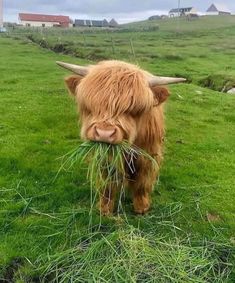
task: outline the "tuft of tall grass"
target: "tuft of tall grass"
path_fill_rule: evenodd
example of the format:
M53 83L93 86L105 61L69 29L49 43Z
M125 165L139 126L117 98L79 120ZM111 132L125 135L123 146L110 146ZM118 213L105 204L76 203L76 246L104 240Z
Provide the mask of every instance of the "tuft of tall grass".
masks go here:
M109 234L100 233L89 234L88 237L79 240L77 245L69 249L48 257L41 261L40 269L43 273L41 282L63 283L64 282L116 282L120 283L131 282L152 283L150 282L163 283L189 282L198 283L205 283L212 282L214 283L225 282L229 274L229 266L218 257L218 248L212 243L205 243L202 245L192 245L189 239L181 240L178 238L171 240L167 240L158 235L150 234L144 234L139 230L130 225L125 228L121 228Z
M156 160L143 150L125 141L120 144L109 144L101 142L86 141L80 145L76 148L66 154L62 158L62 163L57 175L63 170L67 171L72 169L76 164L79 168L83 168L83 164L86 164L87 172L87 178L89 181L92 188L100 189L105 188L107 184L110 184L122 186L124 185L124 179L129 177L126 172L135 173L136 170L135 165L135 161L139 158L145 158L151 161L153 166L158 166Z

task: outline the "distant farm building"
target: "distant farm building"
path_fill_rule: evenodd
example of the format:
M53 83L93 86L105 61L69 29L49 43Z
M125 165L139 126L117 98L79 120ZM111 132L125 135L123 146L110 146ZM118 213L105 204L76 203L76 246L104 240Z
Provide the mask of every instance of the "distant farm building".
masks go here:
M87 20L79 19L75 19L75 24L74 22L75 27L108 27L109 25L108 21L106 19L102 20Z
M185 8L175 8L170 10L169 13L169 17L178 17L187 16L191 14L197 14L197 10L193 7L187 7Z
M118 27L118 23L117 22L115 19L112 19L109 23L109 27L114 27L112 28Z
M79 19L75 19L74 26L77 27L117 27L118 25L118 24L113 18L109 23L106 19L102 20L87 20Z
M60 16L54 15L34 14L20 13L19 16L19 21L21 25L28 27L68 27L71 25L71 21L69 17L68 16L64 16L58 15Z
M167 15L161 15L161 19L166 19L170 17Z
M207 15L231 15L231 12L223 5L213 4L207 9L206 13L207 11Z
M113 19L109 22L105 19L101 21L93 20L75 20L74 22L74 26L77 27L117 27L118 25L118 23Z
M199 15L197 14L190 14L186 16L187 20L192 21L190 20L195 20L199 19Z
M154 15L152 16L151 16L147 19L151 21L152 20L156 20L165 19L169 17L166 15Z
M157 15L154 15L150 17L149 16L148 20L156 20L161 19L161 16Z

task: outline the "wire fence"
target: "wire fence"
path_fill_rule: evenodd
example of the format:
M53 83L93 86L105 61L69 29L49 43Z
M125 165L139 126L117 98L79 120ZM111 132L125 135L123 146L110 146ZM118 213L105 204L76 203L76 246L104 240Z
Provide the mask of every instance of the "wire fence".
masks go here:
M125 32L102 30L61 29L57 29L53 28L49 29L41 28L32 28L28 29L18 28L8 29L7 36L17 39L21 39L27 41L32 42L44 48L50 49L56 52L61 53L69 54L76 57L80 57L86 59L95 60L112 58L117 59L122 57L130 59L132 61L137 62L136 49L136 42L133 37L137 38L135 32L131 32L127 31Z

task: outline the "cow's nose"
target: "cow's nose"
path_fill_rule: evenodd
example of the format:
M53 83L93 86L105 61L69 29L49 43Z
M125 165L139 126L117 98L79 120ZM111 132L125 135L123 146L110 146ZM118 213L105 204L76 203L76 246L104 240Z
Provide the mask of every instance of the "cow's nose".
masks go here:
M115 128L106 130L98 128L99 127L95 127L95 139L96 141L100 141L110 143L114 142L116 129Z

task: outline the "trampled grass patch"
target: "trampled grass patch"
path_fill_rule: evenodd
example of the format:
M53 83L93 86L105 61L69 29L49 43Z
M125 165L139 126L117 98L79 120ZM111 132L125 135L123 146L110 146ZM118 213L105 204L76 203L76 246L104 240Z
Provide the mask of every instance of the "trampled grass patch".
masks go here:
M229 256L229 252L223 259L221 256L225 246L218 246L214 243L206 242L202 244L193 246L190 239L181 240L176 238L170 241L158 236L154 234L144 234L138 229L129 226L124 229L120 228L113 232L105 234L99 233L87 234L85 241L84 238L78 239L76 246L72 248L56 254L43 258L39 258L40 265L39 269L43 272L41 279L42 282L80 282L149 282L163 283L170 282L189 282L198 283L206 282L221 283L226 281L229 275L230 266L227 261Z

